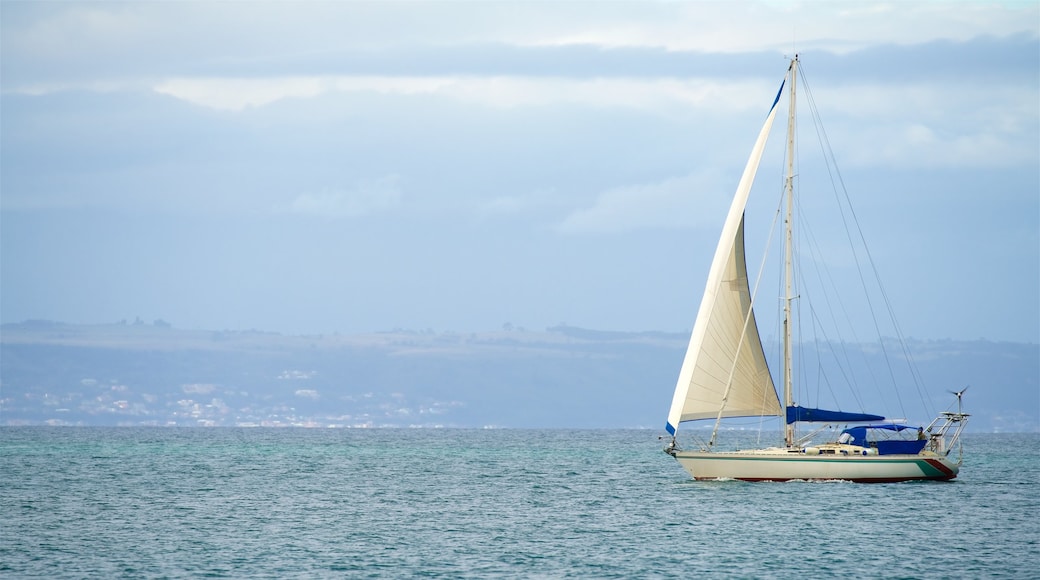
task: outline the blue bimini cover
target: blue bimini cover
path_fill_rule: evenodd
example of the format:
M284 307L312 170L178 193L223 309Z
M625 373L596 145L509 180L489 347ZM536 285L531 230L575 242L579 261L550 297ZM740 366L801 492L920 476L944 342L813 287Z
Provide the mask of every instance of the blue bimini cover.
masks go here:
M845 429L842 433L849 434L852 438L848 443L865 447L872 447L877 449L879 455L907 454L915 455L919 453L927 443L926 439L922 437L923 431L920 427L892 424L876 424Z

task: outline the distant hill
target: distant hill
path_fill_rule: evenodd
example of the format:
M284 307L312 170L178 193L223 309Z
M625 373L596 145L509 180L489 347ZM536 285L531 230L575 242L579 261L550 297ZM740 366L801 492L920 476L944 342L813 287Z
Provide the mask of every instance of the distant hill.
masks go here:
M105 425L247 425L373 427L419 427L662 428L688 337L684 334L609 332L562 326L535 333L517 329L479 333L387 332L352 335L292 336L256 331L208 331L175 329L160 320L150 324L72 325L41 320L0 326L0 424ZM944 407L954 399L944 391L972 385L965 399L972 431L1040 432L1040 349L1037 345L978 341L916 341L911 346L924 393L911 388L898 402L912 420L929 420L915 412L922 400ZM815 345L800 360L811 387L827 397L833 381L817 362L836 350L855 351L850 372L863 378L881 355L876 348L858 345ZM861 401L836 399L847 407L881 403L867 393ZM898 374L904 371L884 369L879 374Z

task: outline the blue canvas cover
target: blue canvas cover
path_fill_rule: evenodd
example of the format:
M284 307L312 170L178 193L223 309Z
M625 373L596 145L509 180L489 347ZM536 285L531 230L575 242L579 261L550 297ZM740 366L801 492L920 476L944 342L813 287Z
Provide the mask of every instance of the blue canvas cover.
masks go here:
M884 420L886 417L870 414L843 412L820 409L806 408L795 406L791 406L786 409L788 425L795 422L834 422L839 423L860 422L864 422Z
M851 438L848 443L865 447L872 447L877 449L879 455L907 454L919 454L928 441L915 435L913 439L906 436L915 433L924 433L920 427L892 424L876 424L850 428L843 430L843 434L849 434ZM892 432L890 438L883 435L887 431ZM903 433L908 430L912 433Z

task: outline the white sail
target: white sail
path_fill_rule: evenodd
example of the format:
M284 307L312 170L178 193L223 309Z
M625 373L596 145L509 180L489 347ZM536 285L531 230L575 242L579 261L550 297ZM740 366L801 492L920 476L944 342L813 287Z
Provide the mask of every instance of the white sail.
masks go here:
M781 415L782 411L765 358L751 306L751 296L744 255L743 214L777 109L778 92L746 165L728 214L710 269L704 293L675 390L666 428L673 436L681 421L712 418L726 417Z

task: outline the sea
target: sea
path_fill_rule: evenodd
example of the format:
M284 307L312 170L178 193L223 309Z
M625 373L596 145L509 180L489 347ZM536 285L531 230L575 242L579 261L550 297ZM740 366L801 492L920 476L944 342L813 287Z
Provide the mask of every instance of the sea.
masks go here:
M955 481L876 484L785 482L693 481L662 449L666 442L650 430L143 428L2 427L0 437L0 578L17 578L1033 578L1040 575L1040 434L965 434L962 474Z

